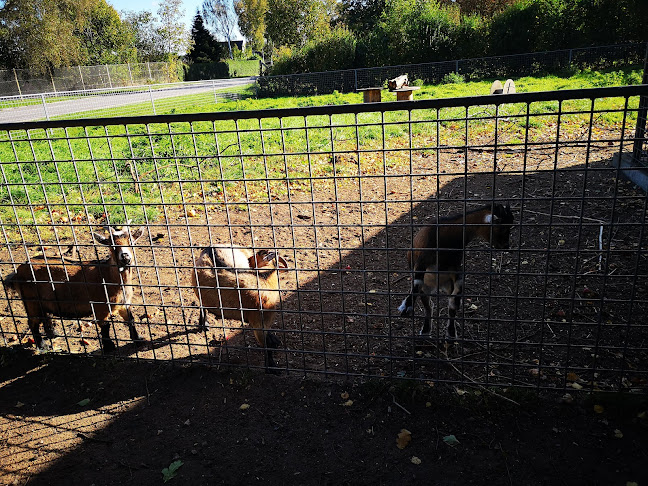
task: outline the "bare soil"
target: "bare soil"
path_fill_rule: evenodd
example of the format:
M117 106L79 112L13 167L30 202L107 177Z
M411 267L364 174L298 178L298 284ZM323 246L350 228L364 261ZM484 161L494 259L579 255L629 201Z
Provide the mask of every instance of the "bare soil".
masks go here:
M646 398L627 395L592 396L573 391L574 400L567 404L555 393L499 391L507 400L471 387L432 386L407 382L301 379L293 374L278 377L257 372L223 371L201 366L182 366L69 356L24 356L15 349L3 348L0 372L0 484L61 485L163 484L163 470L179 460L182 464L168 484L345 484L608 485L645 484L648 479L648 426ZM404 428L411 433L411 441L401 450L396 439Z

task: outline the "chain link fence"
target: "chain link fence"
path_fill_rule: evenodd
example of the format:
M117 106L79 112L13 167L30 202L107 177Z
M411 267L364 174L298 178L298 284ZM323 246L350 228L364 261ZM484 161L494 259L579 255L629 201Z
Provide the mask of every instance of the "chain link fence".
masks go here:
M20 96L47 93L93 90L175 82L179 77L170 63L162 62L149 62L112 65L84 66L75 66L52 69L47 75L36 74L26 69L0 70L0 96Z
M32 347L37 339L30 326L46 332L42 346L58 352L100 356L105 352L143 360L201 363L217 367L265 368L270 351L275 371L303 375L386 377L499 387L648 392L648 254L646 193L624 180L625 169L613 166L612 157L632 154L640 96L648 96L648 85L568 91L240 112L0 124L0 275L6 283L0 293L0 345ZM424 312L416 304L409 316L402 303L412 291L414 275L406 255L416 247L431 259L422 278L432 306L430 333L420 334ZM119 309L119 296L110 301L114 315L103 316L104 290L114 296L133 289L129 314ZM423 243L415 235L426 227L456 235L444 244ZM456 282L453 298L434 288L434 280ZM457 336L446 338L446 322L456 311ZM510 232L507 245L492 238L503 229ZM129 221L132 239L116 241ZM511 208L512 220L501 221L500 208ZM464 261L455 267L443 263L458 257ZM88 288L103 289L91 298Z
M497 78L509 78L519 76L527 76L573 68L589 67L597 69L638 64L644 61L647 43L634 43L625 45L603 46L492 57L395 66L391 66L278 76L263 76L258 79L259 93L263 96L299 96L331 93L336 90L340 92L352 92L360 89L385 85L386 81L407 73L411 82L418 80L428 84L439 84L447 74L456 73L470 79Z

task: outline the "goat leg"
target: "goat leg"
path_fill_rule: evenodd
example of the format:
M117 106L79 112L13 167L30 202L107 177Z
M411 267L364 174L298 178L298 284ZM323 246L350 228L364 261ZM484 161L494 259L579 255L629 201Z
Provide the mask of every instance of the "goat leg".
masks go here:
M277 336L273 333L267 332L265 338L266 352L265 350L266 370L267 373L275 374L279 374L280 372L273 357L273 349L277 349L281 344L281 342Z
M456 334L455 318L458 310L461 306L461 295L463 291L463 278L461 277L455 281L452 289L452 293L448 299L448 315L449 313L448 326L446 329L446 339L451 340L456 339L457 333Z
M198 332L202 332L207 330L208 329L207 320L207 313L204 307L200 306L199 311Z
M40 349L45 349L45 345L43 341L42 337L40 333L40 327L41 317L29 317L28 320L29 327L33 337L36 347Z
M50 339L52 339L55 337L53 328L53 324L52 320L49 316L42 319L44 331L46 336Z
M129 335L131 339L135 342L140 342L145 341L139 335L135 325L135 321L134 316L130 308L130 305L127 304L119 308L119 313L122 319L127 323L129 330Z
M110 321L100 321L99 325L101 330L101 340L104 353L111 353L115 351L116 347L110 338L110 331L111 325Z
M400 313L400 316L404 317L412 315L414 303L415 299L413 291L404 299L398 309Z
M424 307L425 311L425 316L423 325L419 333L421 335L429 335L431 331L431 325L433 306L431 303L431 299L429 295L423 293L421 296L421 301Z

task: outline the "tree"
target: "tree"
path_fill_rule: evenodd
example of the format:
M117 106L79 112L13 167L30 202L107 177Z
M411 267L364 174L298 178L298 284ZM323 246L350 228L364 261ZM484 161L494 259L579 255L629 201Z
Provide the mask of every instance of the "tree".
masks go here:
M204 26L202 16L198 12L194 18L191 37L193 45L187 57L189 62L194 63L203 63L217 61L221 58L221 45L215 41L213 37Z
M94 65L101 64L112 64L136 61L137 57L136 50L133 44L133 33L128 24L122 21L117 11L104 0L83 0L80 4L83 8L75 33L80 39L82 55L86 64Z
M239 28L241 32L253 49L260 50L264 47L264 38L266 31L265 15L268 9L268 0L235 0L234 4L234 8L237 15Z
M55 0L7 0L0 10L0 63L8 68L28 68L37 73L44 73L53 68L74 64L79 64L82 59L79 40L74 34L75 28L74 20L77 8L70 2Z
M153 62L162 61L166 59L164 40L161 36L154 15L149 11L143 11L139 12L122 12L124 21L131 31L132 36L131 38L132 46L136 49L137 55L138 62Z
M188 51L191 46L191 42L182 20L184 13L184 9L181 10L182 0L167 0L160 3L157 13L160 19L161 24L158 28L157 31L163 41L164 49L168 61L174 61L179 54L183 54Z
M331 18L329 14L329 4L321 0L268 0L268 11L266 15L266 25L267 37L272 44L276 46L303 47L310 39L314 39L324 36L330 29Z
M228 46L230 59L233 59L232 49L231 44L232 38L237 26L237 16L231 0L204 0L202 6L202 13L205 20L213 27L217 34L224 37Z

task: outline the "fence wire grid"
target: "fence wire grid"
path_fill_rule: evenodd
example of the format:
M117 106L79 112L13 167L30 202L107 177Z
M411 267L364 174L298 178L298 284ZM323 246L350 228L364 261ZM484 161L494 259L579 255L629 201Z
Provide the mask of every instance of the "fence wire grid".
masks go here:
M264 368L264 352L249 325L211 313L207 330L198 328L200 302L191 283L202 248L220 245L275 251L288 265L279 275L280 304L271 331L278 339L273 359L282 373L335 376L387 377L489 386L645 392L648 370L646 194L624 179L624 171L613 159L633 154L639 97L648 95L648 85L569 91L242 112L0 124L0 225L3 242L0 271L4 280L24 262L47 264L53 276L56 258L67 256L63 267L73 274L75 262L107 257L106 247L93 243L92 232L106 235L105 226L131 222L131 229L143 228L143 236L133 245L132 306L136 328L145 343L134 343L120 315L111 318L110 335L117 356L147 360L203 363L218 367ZM447 295L431 293L434 310L431 334L419 336L424 311L418 303L412 316L401 316L398 308L411 289L412 272L405 257L419 229L443 217L494 205L510 205L514 216L509 249L497 249L482 240L466 244L462 269L465 282L458 311L456 339L446 340ZM102 356L101 332L92 317L54 317L54 338L45 337L44 344L56 352ZM4 346L34 346L24 307L17 293L5 286L0 298L0 337ZM87 280L74 287L75 304L82 302ZM40 280L40 293L54 287L53 278ZM462 224L462 232L468 235L477 224Z

